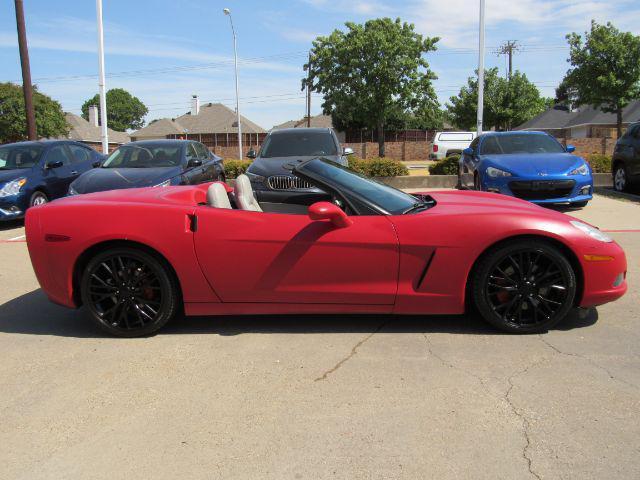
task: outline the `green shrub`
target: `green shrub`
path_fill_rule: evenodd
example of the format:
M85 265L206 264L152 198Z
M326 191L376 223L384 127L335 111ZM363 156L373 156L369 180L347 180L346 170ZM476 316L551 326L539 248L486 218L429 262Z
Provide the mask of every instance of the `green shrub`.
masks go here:
M351 156L349 159L349 168L357 172L370 177L391 177L407 175L409 174L407 167L399 161L385 158L374 158L366 160Z
M429 166L429 173L432 175L457 175L459 171L459 162L460 156L456 155L452 155L434 164Z
M225 174L226 178L235 178L241 174L245 173L248 168L252 162L251 160L224 160L224 166Z
M594 173L611 173L611 164L612 158L609 156L601 154L589 154L584 157L585 159L590 165Z

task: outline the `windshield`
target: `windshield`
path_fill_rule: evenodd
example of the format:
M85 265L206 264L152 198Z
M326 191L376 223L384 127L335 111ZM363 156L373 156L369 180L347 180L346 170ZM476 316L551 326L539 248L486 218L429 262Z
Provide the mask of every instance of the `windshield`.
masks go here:
M390 214L402 214L421 204L419 199L394 188L363 176L345 167L325 159L314 159L296 167L296 171L325 181L339 191L344 191L352 193L375 205Z
M7 170L31 168L37 164L44 149L43 145L32 144L27 145L8 145L0 147L0 170Z
M327 132L308 132L301 128L300 132L291 132L270 134L265 141L259 156L263 158L305 156L337 155L337 147L331 133Z
M179 166L181 157L181 146L177 145L155 145L154 144L141 146L135 145L123 146L114 151L102 165L103 168L146 168L169 167Z
M488 137L482 142L481 151L481 155L500 154L513 154L526 153L530 154L549 153L561 153L565 151L562 145L549 135L543 134L511 134L507 135L493 135Z

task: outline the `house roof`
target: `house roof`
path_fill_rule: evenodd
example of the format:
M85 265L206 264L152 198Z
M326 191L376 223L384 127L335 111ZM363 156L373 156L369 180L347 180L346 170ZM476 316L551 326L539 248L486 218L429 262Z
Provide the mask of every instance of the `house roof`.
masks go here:
M572 112L557 106L542 113L525 123L517 127L516 130L547 130L569 128L584 125L607 125L616 126L616 113L607 113L597 108L590 106L582 107L577 111ZM623 111L623 123L627 124L635 122L640 120L640 99L630 103Z
M197 115L192 115L188 113L177 118L174 121L184 128L184 131L189 134L228 133L237 133L237 126L232 125L236 122L236 112L222 104L218 103L209 103L201 107ZM263 128L241 115L241 124L243 133L267 133Z
M567 123L571 121L579 112L572 112L566 109L556 106L545 111L528 121L517 127L516 130L543 130L562 129L566 127Z
M319 114L311 117L310 123L310 127L315 128L333 128L332 119L330 115ZM271 130L277 130L287 128L307 128L307 120L305 116L301 119L297 120L291 120L283 123L279 125L274 126Z
M101 127L93 125L83 118L72 113L65 113L65 117L67 122L70 127L70 131L67 138L79 141L101 143ZM119 132L108 128L108 137L109 143L121 144L130 142L130 138L128 134L124 132Z
M184 127L174 120L166 118L162 118L154 121L143 128L136 131L131 134L131 137L136 139L152 137L156 138L159 137L165 137L172 134L180 134L184 133Z
M599 109L595 109L591 106L588 106L581 109L566 125L567 128L582 125L610 125L615 126L617 122L616 115L617 114L604 112ZM622 122L625 123L632 123L640 120L640 100L635 100L623 109Z

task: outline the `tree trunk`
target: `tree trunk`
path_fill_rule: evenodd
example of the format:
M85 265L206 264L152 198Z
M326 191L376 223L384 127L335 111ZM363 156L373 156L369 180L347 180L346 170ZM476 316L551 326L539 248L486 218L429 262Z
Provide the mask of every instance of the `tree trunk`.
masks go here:
M622 109L619 105L616 112L617 118L617 137L619 140L622 136Z
M385 158L385 142L384 121L382 120L378 120L377 129L378 143L379 157L383 158L384 156Z

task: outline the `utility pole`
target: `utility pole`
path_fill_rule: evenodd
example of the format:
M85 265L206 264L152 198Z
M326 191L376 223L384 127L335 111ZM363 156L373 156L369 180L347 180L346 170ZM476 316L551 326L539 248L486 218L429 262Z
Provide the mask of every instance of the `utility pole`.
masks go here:
M99 71L99 90L100 106L101 138L103 154L107 155L109 153L108 148L107 110L106 101L105 69L104 62L104 40L103 29L102 6L102 0L96 0L97 19L98 41Z
M29 60L25 21L24 15L23 0L15 0L15 7L18 38L22 75L24 100L25 104L27 132L29 140L37 140L37 136L33 98L32 85Z
M478 93L477 116L477 135L480 136L483 131L483 113L484 91L484 66L485 32L485 0L480 0L479 23L479 48L478 71Z
M308 128L311 126L311 82L312 84L311 75L311 65L312 59L311 52L309 52L309 60L307 66L306 97L306 124Z
M508 55L508 79L511 80L513 67L513 54L518 51L519 51L519 47L516 40L507 41L497 49L496 53L498 56L503 55Z

